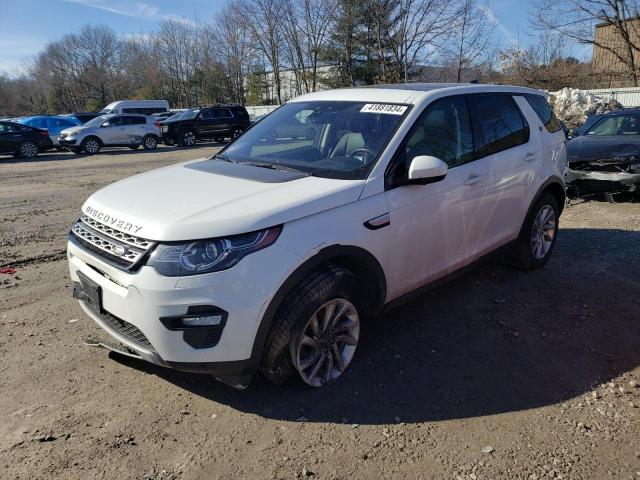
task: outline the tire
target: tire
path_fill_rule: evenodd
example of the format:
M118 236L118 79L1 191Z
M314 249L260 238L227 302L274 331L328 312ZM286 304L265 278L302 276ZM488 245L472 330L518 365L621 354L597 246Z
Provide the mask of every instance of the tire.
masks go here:
M38 154L38 148L37 144L31 141L26 141L21 143L17 151L18 155L22 158L35 158Z
M172 139L167 139L163 140L164 144L168 146L173 146L175 143L176 142Z
M142 145L144 150L149 151L154 150L157 148L158 144L158 138L154 135L146 135L142 140Z
M195 133L191 130L186 130L181 133L179 138L179 142L178 142L180 146L188 147L192 147L195 146L197 139Z
M216 137L215 139L214 137L214 141L218 143L223 143L224 141L224 137Z
M557 238L559 219L559 207L556 199L550 192L544 192L531 207L524 222L520 235L516 242L510 259L513 266L526 270L533 270L544 266L549 259L554 249ZM545 217L549 218L541 227L540 223Z
M81 149L86 153L91 155L99 153L99 152L102 147L102 145L99 139L95 137L89 137L84 139L81 145Z
M272 383L280 384L299 378L311 386L318 387L335 380L346 370L352 359L356 349L360 332L358 287L355 277L350 271L338 266L330 265L325 269L313 272L296 288L287 295L277 312L271 329L266 339L260 371L264 377ZM334 314L346 307L345 314L335 320L336 327L327 329L323 319L331 304L335 306ZM317 314L319 319L317 323L321 335L313 336L312 320ZM305 368L300 360L312 358L312 364ZM311 338L317 346L306 347L305 342ZM313 369L319 370L314 382L310 376ZM343 365L340 370L337 353L341 355ZM317 365L322 362L322 367L316 369Z

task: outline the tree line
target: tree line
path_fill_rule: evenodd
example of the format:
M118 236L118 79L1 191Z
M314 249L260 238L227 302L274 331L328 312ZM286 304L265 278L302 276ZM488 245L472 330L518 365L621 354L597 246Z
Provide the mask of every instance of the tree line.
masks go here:
M596 85L590 63L577 60L572 45L593 42L594 25L605 20L617 24L626 35L631 54L622 54L634 76L636 72L635 42L640 47L639 37L629 34L626 18L637 14L626 0L598 0L598 8L588 9L593 0L539 0L530 14L531 29L523 43L511 41L500 44L495 34L496 22L485 0L241 0L228 3L216 16L206 21L166 20L152 33L120 37L108 26L90 25L48 43L19 78L0 75L0 116L98 110L117 99L166 99L175 109L212 103L279 104L293 96L323 88L409 81L478 81L517 84L553 90L566 86L583 87Z

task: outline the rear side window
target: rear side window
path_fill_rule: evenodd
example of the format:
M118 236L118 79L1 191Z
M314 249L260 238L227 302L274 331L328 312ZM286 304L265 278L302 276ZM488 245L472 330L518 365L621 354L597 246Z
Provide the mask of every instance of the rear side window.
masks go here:
M216 109L215 114L216 118L233 118L233 114L232 114L230 109L226 108L218 108L220 109Z
M551 134L561 130L561 125L547 101L544 97L537 95L525 95L526 99L546 128Z
M529 127L511 95L478 95L469 97L473 110L474 120L479 136L476 143L477 156L481 157L492 154L527 143L529 139Z
M127 116L129 117L125 117L125 121L124 124L146 124L146 120L144 117L134 116Z

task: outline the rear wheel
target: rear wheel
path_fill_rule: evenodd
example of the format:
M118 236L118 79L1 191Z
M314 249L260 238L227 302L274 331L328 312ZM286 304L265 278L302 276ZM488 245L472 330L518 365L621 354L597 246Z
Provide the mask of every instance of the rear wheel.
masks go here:
M196 143L197 139L195 134L192 130L187 130L181 133L179 144L180 143L181 146L189 147L193 147Z
M142 145L145 151L146 150L154 150L156 149L158 144L158 140L156 136L154 135L148 135L142 138Z
M101 144L98 139L93 137L89 137L82 142L82 148L86 153L91 155L99 153L101 148Z
M519 268L530 270L542 267L547 263L553 251L557 237L559 214L559 208L555 198L550 192L544 192L534 204L527 215L520 235L512 253L512 264Z
M30 141L26 141L19 145L18 152L19 156L23 158L33 158L37 156L38 152L38 146L34 142Z
M265 351L260 371L272 383L283 383L297 377L303 380L308 386L319 387L336 380L345 372L352 360L356 350L360 334L360 320L357 282L351 272L341 267L329 266L327 269L313 273L286 297L279 309L265 344Z

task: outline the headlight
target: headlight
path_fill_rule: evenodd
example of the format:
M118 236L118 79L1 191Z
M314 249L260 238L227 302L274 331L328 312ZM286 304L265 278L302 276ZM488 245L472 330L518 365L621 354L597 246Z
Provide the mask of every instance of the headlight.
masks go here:
M272 245L277 239L283 227L279 226L255 232L224 238L167 244L160 244L154 251L146 264L157 270L161 275L170 276L185 276L208 273L229 269L247 255Z

